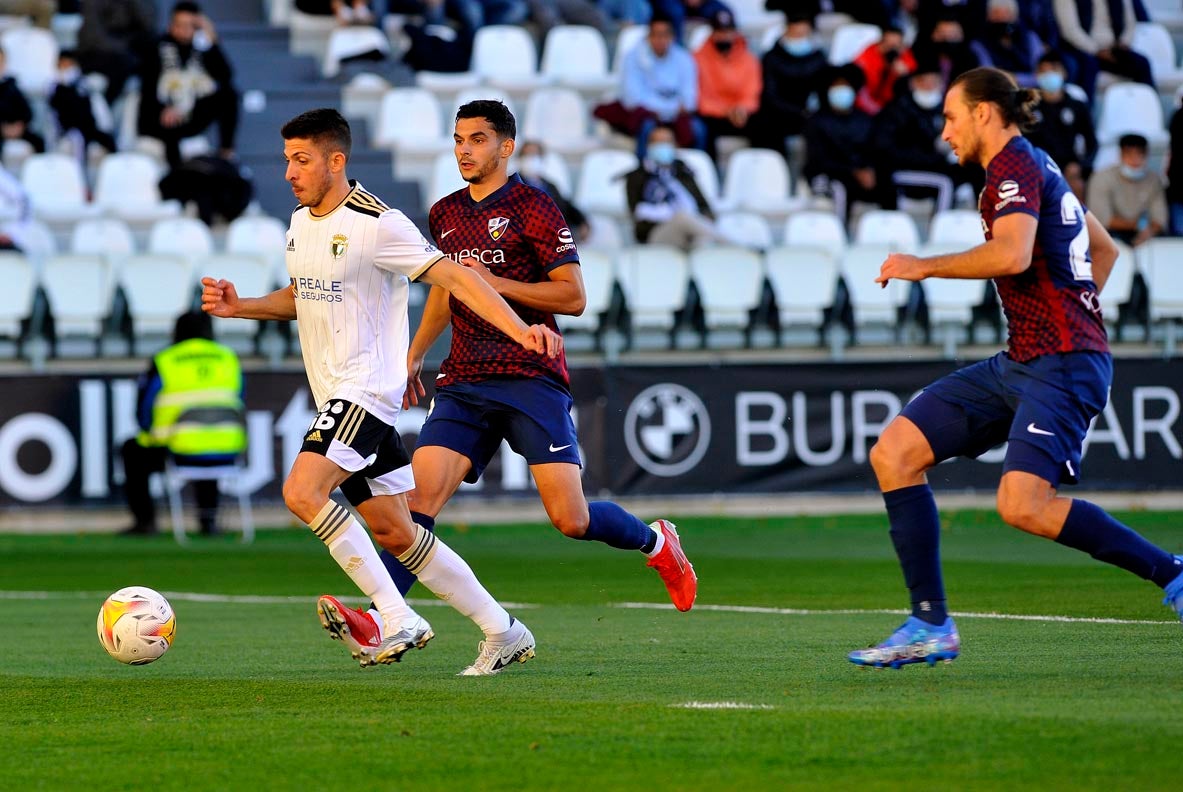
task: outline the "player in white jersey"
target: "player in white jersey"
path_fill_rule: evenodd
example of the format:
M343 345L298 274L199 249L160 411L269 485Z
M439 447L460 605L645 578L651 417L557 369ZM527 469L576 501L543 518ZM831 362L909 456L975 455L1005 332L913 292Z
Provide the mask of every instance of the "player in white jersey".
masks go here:
M413 567L430 590L477 623L489 642L505 646L507 662L524 662L534 655L534 637L489 595L464 561L432 534L412 521L404 493L414 488L409 457L395 428L407 380L406 362L409 342L407 300L409 279L442 286L528 350L552 358L562 351L562 338L542 325L527 326L478 274L443 256L399 211L391 209L348 179L345 170L351 144L349 125L336 110L320 109L301 114L283 127L286 176L299 203L287 237L287 263L291 285L259 298L240 298L231 282L203 277L202 309L216 316L266 320L297 320L307 377L319 410L282 490L286 505L327 545L331 555L364 594L375 601L383 629L364 630L357 619L345 620L344 607L333 597L321 596L317 608L326 630L346 642L363 666L397 661L410 648L422 648L434 635L428 623L408 606L391 580L361 524L328 496L337 486L369 526L379 544Z

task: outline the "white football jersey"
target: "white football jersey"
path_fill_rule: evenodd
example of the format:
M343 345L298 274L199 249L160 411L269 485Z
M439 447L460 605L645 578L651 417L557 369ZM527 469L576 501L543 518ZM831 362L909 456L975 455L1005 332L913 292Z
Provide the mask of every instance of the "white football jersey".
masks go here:
M409 345L408 306L409 281L417 279L443 256L400 210L391 209L352 180L352 189L344 201L326 215L317 217L304 205L293 213L287 237L286 265L295 299L299 336L306 373L318 409L331 399L343 399L357 404L390 425L396 423L407 381L406 359Z

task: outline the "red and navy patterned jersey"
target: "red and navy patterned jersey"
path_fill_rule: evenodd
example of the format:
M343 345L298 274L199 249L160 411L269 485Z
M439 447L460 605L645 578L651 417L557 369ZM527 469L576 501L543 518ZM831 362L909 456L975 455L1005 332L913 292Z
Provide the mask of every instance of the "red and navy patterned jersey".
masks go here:
M449 195L434 204L429 215L429 232L443 253L457 262L470 257L478 260L495 275L527 283L546 282L552 270L569 263L578 263L578 253L568 226L553 200L545 192L526 185L515 173L507 184L479 202L473 200L467 187ZM453 296L450 302L453 335L449 355L442 364L437 386L483 380L493 377L548 376L569 387L568 372L564 354L553 359L524 349ZM557 324L552 313L510 302L511 306L526 324L543 324L558 333Z
M1025 362L1043 355L1076 351L1109 351L1093 276L1084 207L1069 188L1057 165L1044 151L1017 135L991 160L986 170L986 184L978 199L986 239L992 239L995 219L1014 212L1024 212L1037 218L1038 226L1030 267L1020 274L994 278L1008 323L1008 355L1016 361Z

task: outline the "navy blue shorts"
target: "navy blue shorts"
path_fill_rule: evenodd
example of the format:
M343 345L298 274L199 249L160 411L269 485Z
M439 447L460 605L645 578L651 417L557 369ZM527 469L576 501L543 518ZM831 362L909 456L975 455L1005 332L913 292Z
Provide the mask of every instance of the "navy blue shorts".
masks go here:
M504 440L531 465L558 462L582 465L574 423L571 417L572 396L565 388L547 378L516 378L452 384L438 390L427 418L418 436L417 446L441 446L466 456L473 465L464 481L476 482Z
M1016 470L1036 475L1058 488L1062 482L1074 484L1079 480L1082 446L1091 421L1107 404L1113 362L1107 353L1076 352L1043 356L1024 364L1013 361L1003 353L952 373L933 383L903 409L902 414L915 424L927 439L938 462L957 456L976 457L1004 441L1008 442L1003 472Z

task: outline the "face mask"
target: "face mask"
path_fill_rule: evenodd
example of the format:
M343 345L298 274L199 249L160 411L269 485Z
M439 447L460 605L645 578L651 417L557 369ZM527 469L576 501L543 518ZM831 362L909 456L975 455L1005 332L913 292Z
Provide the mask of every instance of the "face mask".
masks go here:
M58 81L63 84L68 85L73 83L81 77L81 71L79 67L73 66L58 71Z
M734 46L734 41L728 40L719 40L712 43L714 47L721 55L726 55L731 52Z
M1063 75L1056 71L1048 71L1037 74L1036 79L1037 84L1040 89L1048 93L1057 93L1063 88L1065 80Z
M543 161L541 155L528 155L523 158L519 166L520 173L527 178L533 179L541 176L543 169Z
M934 109L940 105L943 99L943 92L939 90L926 91L918 90L913 90L912 96L917 105L923 109L928 110Z
M1146 176L1146 170L1144 167L1136 168L1126 165L1122 165L1120 169L1121 175L1127 179L1135 181L1138 181L1142 179Z
M790 55L796 57L803 57L811 54L814 50L814 44L812 40L808 38L788 38L781 41L785 51Z
M673 163L676 155L676 150L674 145L670 143L660 142L651 144L648 151L649 158L658 165L669 165Z
M884 60L889 64L893 63L900 55L900 51L897 49L889 49L884 52L883 55Z
M853 106L856 94L854 90L851 86L840 85L831 87L827 93L828 102L831 108L840 112L844 112L849 110Z

